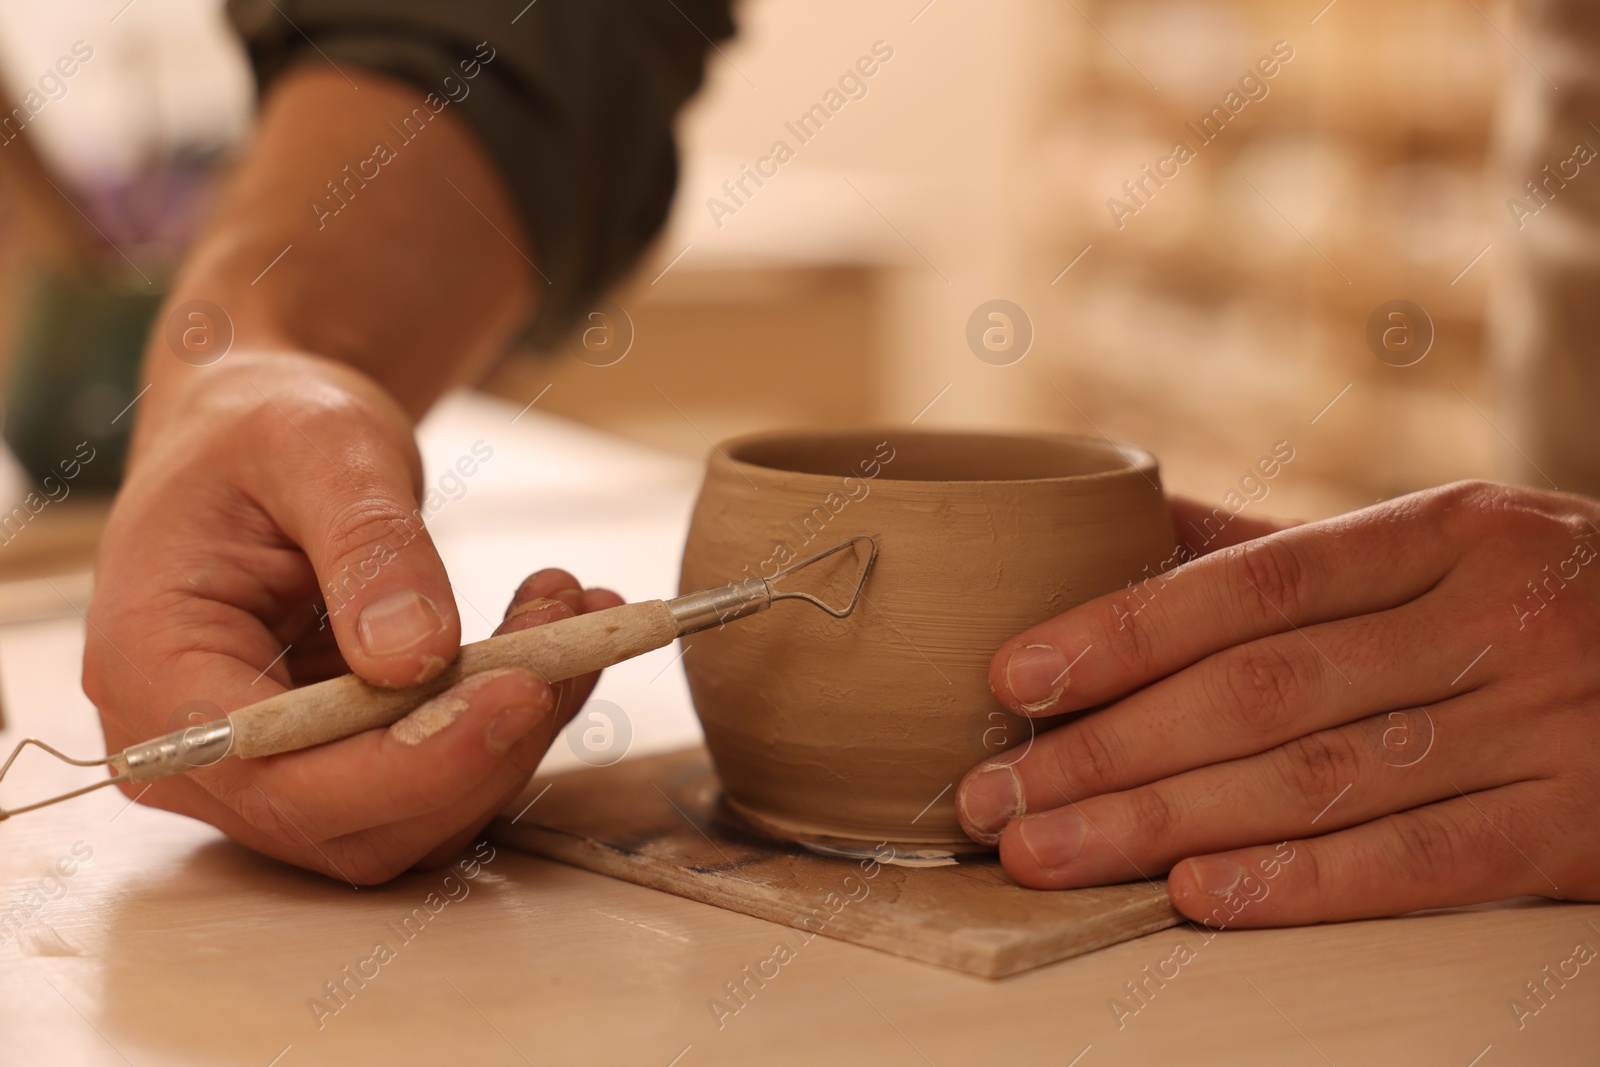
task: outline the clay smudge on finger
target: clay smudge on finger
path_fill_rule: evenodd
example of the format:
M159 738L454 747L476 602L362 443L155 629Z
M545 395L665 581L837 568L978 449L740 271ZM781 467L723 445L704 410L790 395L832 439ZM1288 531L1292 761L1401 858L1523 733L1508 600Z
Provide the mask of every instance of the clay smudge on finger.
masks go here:
M421 665L418 673L414 680L413 684L420 684L439 674L446 664L444 658L431 654L424 654L421 658Z
M462 711L467 709L469 703L458 695L445 694L429 700L395 723L390 728L390 735L402 744L413 746L420 744L452 724Z
M538 598L513 606L507 613L502 625L522 615L537 611L547 611L557 607L571 609L560 600L544 598Z
M469 707L469 698L485 684L514 672L516 668L503 668L483 672L472 676L451 689L425 702L389 727L390 736L400 743L413 747L419 745L448 727Z

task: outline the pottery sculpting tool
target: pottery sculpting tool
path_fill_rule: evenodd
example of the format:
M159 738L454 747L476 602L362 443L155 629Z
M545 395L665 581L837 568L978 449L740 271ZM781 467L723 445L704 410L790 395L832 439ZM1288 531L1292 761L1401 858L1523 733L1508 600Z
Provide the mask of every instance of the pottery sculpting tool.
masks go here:
M230 713L227 717L181 729L97 759L79 760L33 737L20 741L0 769L1 780L26 746L33 745L76 767L108 766L112 776L51 798L10 809L0 808L0 821L113 784L150 781L233 758L250 759L309 748L394 723L423 701L484 670L527 666L552 684L606 667L670 644L673 640L767 610L778 600L804 600L837 619L854 612L878 551L873 538L859 535L784 568L769 578L752 578L666 600L627 604L464 645L454 663L432 681L403 689L378 688L351 674L290 690ZM847 601L839 607L806 590L778 588L781 581L845 550L853 550L859 570Z

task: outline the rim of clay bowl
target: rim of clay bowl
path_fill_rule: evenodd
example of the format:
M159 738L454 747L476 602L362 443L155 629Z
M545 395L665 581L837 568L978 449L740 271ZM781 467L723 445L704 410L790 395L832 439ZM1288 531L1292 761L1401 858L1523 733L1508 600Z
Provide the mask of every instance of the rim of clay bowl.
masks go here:
M712 462L725 462L734 467L830 480L863 476L849 465L877 458L873 448L886 441L892 446L911 440L959 443L1002 442L1019 450L1016 456L1000 458L979 457L969 448L940 461L969 464L975 468L990 462L1003 469L1005 465L1029 462L1020 450L1042 446L1070 447L1080 456L1088 453L1110 463L1105 468L1014 476L983 475L908 477L899 474L904 466L892 474L887 463L874 482L995 484L1108 480L1135 474L1152 477L1159 468L1155 456L1140 446L1107 438L1067 433L1016 433L964 430L948 431L879 427L841 430L775 430L741 435L719 443L711 455ZM781 462L774 454L806 447L819 448L829 446L842 449L832 456L815 456L808 462ZM823 469L824 459L838 461L836 470Z

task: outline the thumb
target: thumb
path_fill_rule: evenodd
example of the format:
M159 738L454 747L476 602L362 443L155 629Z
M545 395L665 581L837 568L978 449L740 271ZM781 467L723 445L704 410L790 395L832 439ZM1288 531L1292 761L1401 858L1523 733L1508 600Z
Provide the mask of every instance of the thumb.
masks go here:
M299 471L273 513L286 533L301 547L315 571L325 607L317 626L330 628L349 669L373 684L388 687L410 686L433 678L456 656L460 642L460 622L446 570L421 519L409 457L387 445L383 434L348 440L335 453L357 462L314 466Z

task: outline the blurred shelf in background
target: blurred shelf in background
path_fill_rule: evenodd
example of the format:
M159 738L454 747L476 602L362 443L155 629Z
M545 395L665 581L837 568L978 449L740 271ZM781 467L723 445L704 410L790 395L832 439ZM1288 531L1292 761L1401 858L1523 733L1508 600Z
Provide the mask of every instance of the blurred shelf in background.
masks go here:
M980 7L915 2L868 10L838 0L773 0L743 7L742 36L709 64L709 86L684 123L685 175L671 230L623 297L637 329L635 352L611 368L586 367L569 352L502 368L490 387L526 399L551 386L540 406L691 455L728 433L787 423L909 422L924 426L1011 426L1109 434L1151 446L1175 489L1216 501L1280 439L1297 455L1261 510L1313 517L1459 477L1504 475L1513 451L1494 427L1501 421L1485 356L1485 301L1499 243L1515 239L1486 161L1501 84L1518 65L1515 8L1429 0L1403 5L1343 0L1319 12L1317 3L1000 0ZM785 125L877 40L894 48L867 88L718 228L707 203L786 132ZM1426 308L1436 335L1426 359L1408 368L1381 362L1364 340L1373 309L1398 298ZM966 346L968 315L994 297L1022 306L1035 331L1031 352L1010 367L981 363ZM1138 202L1125 189L1181 142L1194 156ZM1192 129L1233 90L1248 102L1207 142ZM1276 49L1280 57L1269 79L1256 64ZM1137 209L1114 221L1109 199Z
M492 391L651 445L695 456L726 435L778 425L902 424L1060 429L1136 440L1158 453L1173 489L1217 501L1280 440L1297 454L1259 509L1313 517L1457 477L1505 475L1516 456L1486 356L1485 294L1519 239L1503 204L1522 184L1486 167L1505 84L1526 71L1519 5L1507 3L1219 0L997 0L979 5L937 0L758 0L739 7L740 36L708 56L706 89L682 118L683 175L671 222L649 259L608 303L598 354L577 339L563 351L508 359L485 384ZM144 0L109 24L120 5L17 6L0 16L0 66L24 83L93 22L95 58L36 122L40 154L98 219L108 190L137 191L152 159L225 159L248 123L249 78L214 0ZM1401 298L1426 308L1436 335L1425 360L1393 367L1368 350L1366 322L1377 306ZM1016 303L1032 325L1032 348L1009 366L983 362L968 345L969 318L995 298ZM0 241L0 331L14 339L41 260L20 241ZM194 218L176 210L177 227L133 227L132 261L159 265ZM1145 178L1182 140L1193 154L1158 185ZM9 238L27 228L13 197L0 204L0 226ZM1218 107L1225 122L1203 141L1193 129ZM110 198L125 206L166 202L148 191ZM1122 183L1146 182L1136 200Z

